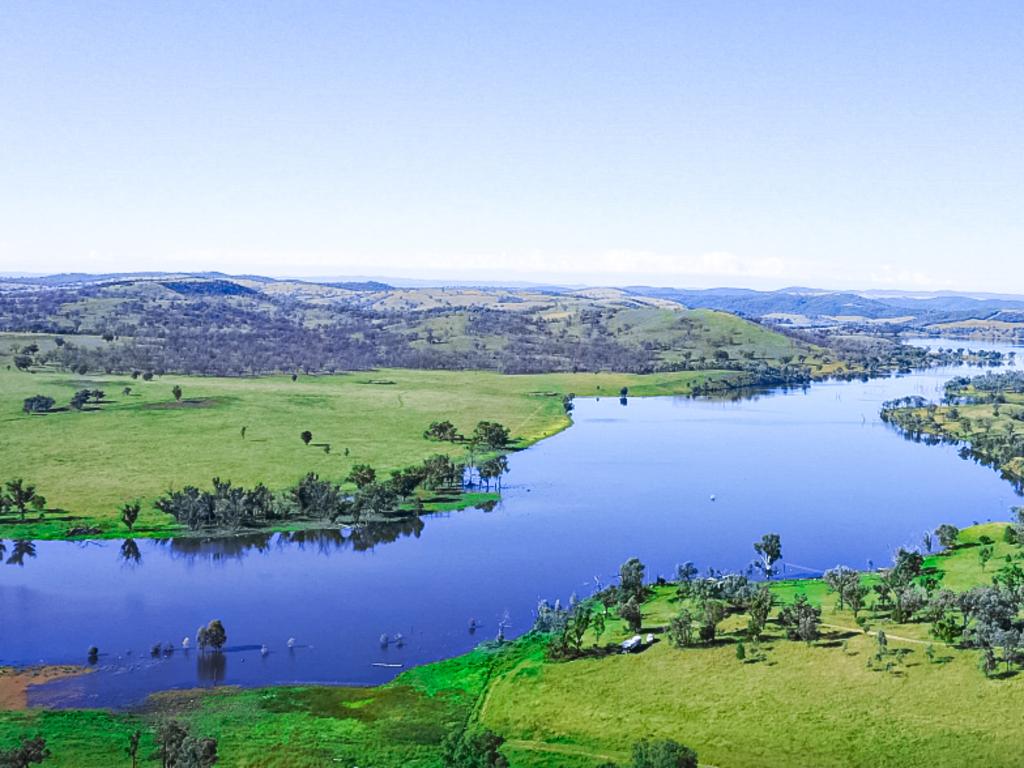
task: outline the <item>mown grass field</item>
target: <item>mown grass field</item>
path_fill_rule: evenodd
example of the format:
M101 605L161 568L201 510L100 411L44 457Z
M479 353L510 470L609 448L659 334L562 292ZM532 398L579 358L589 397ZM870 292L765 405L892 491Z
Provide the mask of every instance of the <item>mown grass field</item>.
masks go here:
M168 489L190 484L207 487L214 476L247 486L262 482L274 490L290 486L309 471L334 480L343 480L354 464L369 463L381 473L416 463L437 451L464 457L465 447L425 440L422 432L432 420L449 419L466 434L481 420L497 420L510 428L516 447L525 447L570 425L561 404L564 393L616 395L626 385L634 395L685 394L704 381L730 376L723 372L689 372L646 376L606 373L511 376L484 372L385 370L325 376L234 378L163 376L148 382L126 376L80 376L57 371L20 372L0 360L0 481L17 477L36 484L51 508L66 510L76 520L63 522L56 513L30 525L0 525L0 537L60 538L73 526L92 525L111 535L125 532L116 512L123 502L140 498L145 510L137 526L138 535L166 535L174 530L169 518L151 508L152 501ZM103 389L108 400L96 409L29 415L22 413L23 399L38 394L54 397L58 408L66 405L76 389ZM313 434L312 444L304 446L299 434L308 428ZM171 393L177 384L184 391L180 404ZM5 351L13 341L8 336L0 345Z
M530 635L497 651L482 648L461 657L411 670L381 688L285 688L161 694L134 715L91 711L0 713L0 749L38 731L46 737L55 756L47 765L97 768L127 763L120 750L137 727L151 745L150 728L163 717L174 716L189 724L194 732L218 738L222 765L274 768L332 765L347 766L442 768L439 743L445 732L469 722L490 728L507 739L502 750L514 768L592 768L607 760L626 762L634 742L644 737L671 738L695 748L705 766L885 766L942 768L966 765L1019 766L1019 731L1024 722L1024 674L986 678L977 667L977 652L957 649L929 639L926 623L895 625L870 611L866 633L847 611L839 611L821 580L778 581L771 586L782 603L802 592L822 608L822 639L812 644L783 639L779 628L769 624L762 661L737 660L736 646L745 617L727 618L716 645L678 650L665 641L663 627L679 607L673 586L656 587L643 609L645 630L657 634L659 641L642 653L552 662L545 658L543 640ZM994 562L1022 550L1002 541L1003 524L994 523L962 531L960 548L925 559L946 586L959 590L990 582L995 562L983 569L974 546L984 534L996 541ZM898 664L890 670L866 664L876 649L875 632L885 630ZM613 613L601 643L618 642L629 634Z

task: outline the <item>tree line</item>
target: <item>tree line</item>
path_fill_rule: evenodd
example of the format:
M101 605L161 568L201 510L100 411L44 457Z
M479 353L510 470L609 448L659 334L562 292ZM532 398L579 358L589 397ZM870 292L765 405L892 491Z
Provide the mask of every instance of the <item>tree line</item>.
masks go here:
M155 502L156 507L190 529L259 527L271 523L289 520L348 521L357 522L382 517L416 516L423 511L422 501L415 495L418 490L441 491L461 490L466 467L444 454L434 454L419 464L394 470L385 478L379 478L376 470L367 464L356 464L344 480L355 486L354 492L335 482L309 472L295 485L281 492L271 492L263 483L249 489L214 477L210 491L190 486L168 492Z
M995 675L1002 665L1004 675L1024 668L1024 507L1014 509L1015 521L1005 529L1005 541L1019 547L1017 553L1005 557L991 576L991 582L959 593L942 586L940 571L926 566L925 555L917 549L898 548L889 566L865 573L842 565L825 571L821 579L827 590L836 596L837 609L851 611L858 627L866 634L873 623L928 624L931 636L939 643L979 652L979 668L987 675ZM745 574L710 571L703 577L691 562L678 566L674 580L676 596L682 606L663 629L670 644L679 648L716 644L721 623L730 616L746 616L745 628L734 632L737 657L747 663L764 659L763 640L770 624L790 640L813 643L821 637L821 609L800 591L790 601L782 604L768 584L783 553L777 534L768 534L753 546L766 581L754 582ZM618 584L605 587L583 602L572 596L568 605L543 601L538 605L533 630L548 637L547 652L554 661L618 650L618 646L601 645L608 618L617 616L633 634L643 631L643 608L653 589L645 579L645 565L633 557L619 569ZM937 542L945 554L973 548L984 573L994 557L994 541L983 534L977 542L961 543L957 527L945 524L924 535L924 549L930 553ZM890 649L883 629L876 632L876 653L866 660L870 669L891 671L900 664L900 655ZM933 645L925 650L930 661L937 658ZM591 648L583 647L586 636L593 638ZM659 577L657 585L669 584Z

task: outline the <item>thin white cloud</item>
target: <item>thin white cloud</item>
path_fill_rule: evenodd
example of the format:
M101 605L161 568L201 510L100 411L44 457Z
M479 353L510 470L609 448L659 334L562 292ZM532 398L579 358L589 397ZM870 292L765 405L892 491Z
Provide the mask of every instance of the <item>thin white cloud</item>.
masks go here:
M946 289L955 287L956 283L948 279L941 279L924 272L900 268L890 264L883 264L880 268L869 273L869 280L874 284L889 287L916 288L924 290Z
M780 278L788 271L786 263L780 258L750 258L723 251L691 255L627 249L615 249L597 253L553 253L544 251L389 254L358 254L339 251L239 251L212 249L174 253L168 257L166 268L189 270L218 268L238 272L260 272L277 275L365 274L369 273L407 277L428 277L432 274L449 275L463 273L470 277L483 273L517 279L552 277L630 282L640 277L658 276L666 279L711 278L743 280Z

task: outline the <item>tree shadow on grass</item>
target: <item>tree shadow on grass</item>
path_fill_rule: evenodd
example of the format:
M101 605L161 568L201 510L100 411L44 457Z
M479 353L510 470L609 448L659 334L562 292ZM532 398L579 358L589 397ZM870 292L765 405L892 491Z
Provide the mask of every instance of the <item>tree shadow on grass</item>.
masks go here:
M1013 669L1004 669L998 672L994 672L989 675L989 679L1002 680L1011 679L1019 675L1019 670Z

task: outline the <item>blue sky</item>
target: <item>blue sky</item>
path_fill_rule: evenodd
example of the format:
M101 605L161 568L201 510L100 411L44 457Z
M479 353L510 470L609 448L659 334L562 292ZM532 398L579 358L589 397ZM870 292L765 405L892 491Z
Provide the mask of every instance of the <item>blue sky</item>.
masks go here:
M5 3L0 38L0 271L218 270L283 275L368 275L628 284L952 288L1024 292L1024 4L1017 2L409 2L13 2Z

